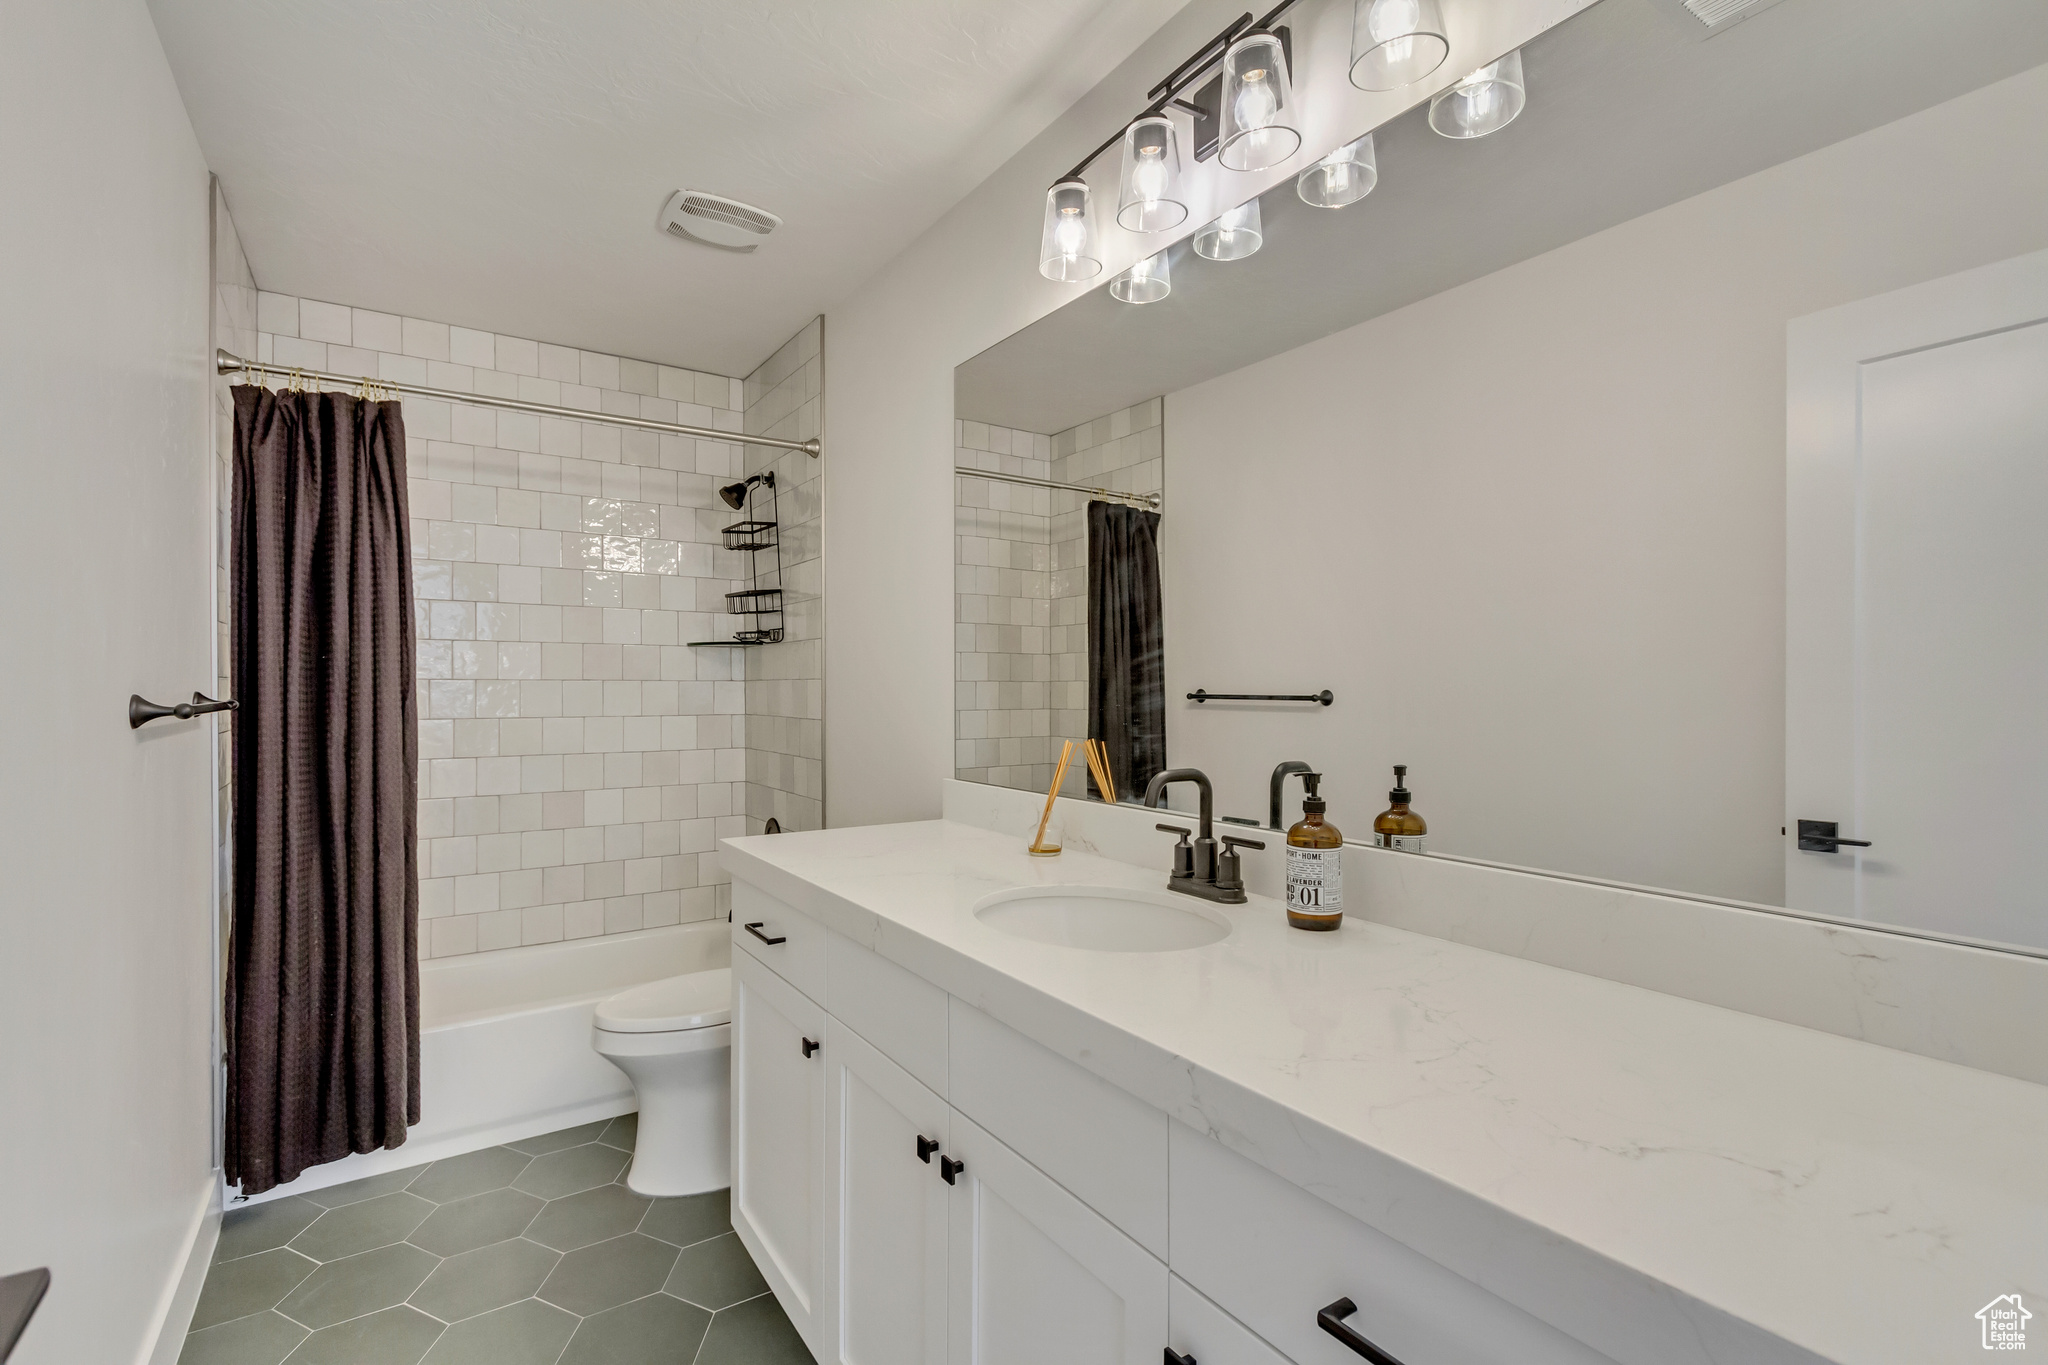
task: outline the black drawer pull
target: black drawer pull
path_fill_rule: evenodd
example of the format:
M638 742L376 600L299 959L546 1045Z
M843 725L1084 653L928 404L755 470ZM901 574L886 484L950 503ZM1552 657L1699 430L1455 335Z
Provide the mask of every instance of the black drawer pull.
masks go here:
M955 1184L958 1175L965 1170L965 1163L946 1156L940 1156L940 1169L942 1178L950 1185Z
M1399 1361L1351 1328L1344 1320L1356 1312L1358 1307L1346 1296L1319 1311L1317 1315L1318 1326L1353 1352L1376 1365L1402 1365Z
M916 1139L917 1145L917 1153L919 1160L926 1164L930 1164L932 1156L936 1154L941 1144L935 1140L918 1135Z
M803 1056L807 1059L821 1049L822 1043L807 1038L802 1039Z
M1164 1365L1198 1365L1194 1357L1175 1352L1171 1347L1166 1347L1164 1355Z
M764 943L770 945L778 945L786 942L786 936L779 936L771 937L761 932L765 922L751 922L744 925L745 930Z

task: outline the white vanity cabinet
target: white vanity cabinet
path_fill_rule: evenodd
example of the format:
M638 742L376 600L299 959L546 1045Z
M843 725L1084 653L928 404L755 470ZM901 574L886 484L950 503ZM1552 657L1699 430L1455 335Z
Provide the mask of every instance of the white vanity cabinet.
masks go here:
M1613 1365L1605 1356L1198 1133L928 982L751 888L735 887L734 1224L821 1365L1347 1365ZM1318 1318L1347 1298L1348 1344Z

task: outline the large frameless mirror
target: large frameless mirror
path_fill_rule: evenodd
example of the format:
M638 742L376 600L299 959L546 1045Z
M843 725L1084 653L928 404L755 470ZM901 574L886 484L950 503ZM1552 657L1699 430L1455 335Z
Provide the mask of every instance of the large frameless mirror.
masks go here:
M956 370L956 775L1044 793L1069 749L1065 794L1135 801L1161 767L1198 766L1215 781L1218 815L1267 826L1274 769L1295 760L1320 773L1332 822L1367 843L1401 763L1429 855L1470 858L2048 953L2048 599L2048 125L2048 9L1998 0L1778 0L1711 27L1679 0L1600 0L1525 45L1512 65L1462 51L1451 4L1447 76L1472 59L1475 78L1374 128L1338 129L1297 154L1301 173L1222 220L1157 234L1163 298L1124 303L1111 278ZM1175 184L1199 185L1236 172L1190 157ZM1296 60L1293 104L1318 99ZM1300 785L1289 782L1280 824L1298 817Z

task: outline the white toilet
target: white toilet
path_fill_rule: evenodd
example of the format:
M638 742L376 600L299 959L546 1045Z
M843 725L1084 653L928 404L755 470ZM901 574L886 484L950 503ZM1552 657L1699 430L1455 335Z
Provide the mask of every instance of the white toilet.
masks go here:
M731 974L727 967L652 981L598 1003L594 1017L593 1048L629 1076L638 1095L639 1113L635 1154L625 1182L632 1191L649 1196L682 1196L726 1188L730 1182L729 1145Z

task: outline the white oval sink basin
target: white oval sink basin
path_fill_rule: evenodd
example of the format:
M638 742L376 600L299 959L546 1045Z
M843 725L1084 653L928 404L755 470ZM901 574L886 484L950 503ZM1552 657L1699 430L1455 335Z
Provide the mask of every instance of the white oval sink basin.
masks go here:
M1151 892L1109 887L1066 886L1017 889L992 895L975 904L973 913L984 925L1010 935L1052 945L1106 952L1157 952L1195 948L1219 941L1230 933L1231 922L1220 913L1195 899L1168 892Z

